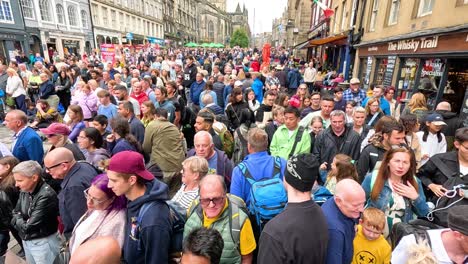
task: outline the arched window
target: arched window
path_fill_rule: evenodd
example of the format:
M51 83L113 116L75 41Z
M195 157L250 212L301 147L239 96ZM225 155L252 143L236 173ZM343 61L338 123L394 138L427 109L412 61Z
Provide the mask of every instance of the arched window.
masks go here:
M56 6L57 18L57 22L60 24L65 24L65 15L63 6L61 4L57 4Z
M35 19L34 12L34 5L32 0L21 0L21 2L23 10L23 14L25 18Z
M49 21L52 22L52 17L51 17L49 1L47 0L40 0L39 2L39 6L40 10L41 20L45 21Z
M210 41L213 41L214 39L214 25L212 21L209 21L208 24L208 37Z
M82 27L84 28L88 28L88 19L86 11L82 10L81 9L81 13Z
M72 5L68 6L68 12L69 22L71 26L78 26L77 17L77 13L76 9L74 5Z

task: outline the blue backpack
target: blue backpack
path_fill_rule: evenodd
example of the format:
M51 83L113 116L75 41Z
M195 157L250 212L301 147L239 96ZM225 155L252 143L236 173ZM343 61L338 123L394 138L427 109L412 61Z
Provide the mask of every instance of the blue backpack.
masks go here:
M274 164L272 178L264 178L257 181L253 178L244 162L239 163L239 168L251 186L250 193L250 203L248 207L249 212L254 216L260 229L261 229L262 225L283 211L287 203L287 194L282 181L280 178L281 170L281 161L280 157L274 157Z

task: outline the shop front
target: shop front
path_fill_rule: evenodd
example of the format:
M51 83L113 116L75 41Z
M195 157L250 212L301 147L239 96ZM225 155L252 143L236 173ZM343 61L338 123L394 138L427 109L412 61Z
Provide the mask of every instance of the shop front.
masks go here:
M439 101L449 101L453 111L468 116L468 106L463 102L468 86L468 32L459 32L440 35L431 35L408 39L398 39L387 42L358 45L357 73L366 90L371 83L378 85L393 86L397 89L396 98L406 103L413 93L419 91L426 95L429 106L432 110Z
M29 48L25 45L26 41L25 34L9 32L0 32L0 61L3 63L8 64L9 61L14 60L16 56L19 56L21 52L25 52L27 56Z

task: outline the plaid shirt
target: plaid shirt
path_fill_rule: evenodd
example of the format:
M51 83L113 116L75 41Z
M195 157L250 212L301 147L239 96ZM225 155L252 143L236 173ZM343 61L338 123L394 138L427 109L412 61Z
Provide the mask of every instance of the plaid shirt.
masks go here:
M355 101L359 107L362 103L362 102L366 97L366 93L363 89L359 89L359 92L357 93L352 93L350 88L343 92L343 100L347 102L350 101Z

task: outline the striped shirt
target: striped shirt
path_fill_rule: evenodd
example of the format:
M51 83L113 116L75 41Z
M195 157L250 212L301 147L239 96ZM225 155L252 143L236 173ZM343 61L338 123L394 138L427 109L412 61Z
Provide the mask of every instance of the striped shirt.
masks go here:
M198 188L194 190L188 191L184 191L184 190L186 187L185 183L184 185L183 183L181 187L175 195L171 200L180 204L183 208L188 209L192 203L194 199L198 196L199 191Z

